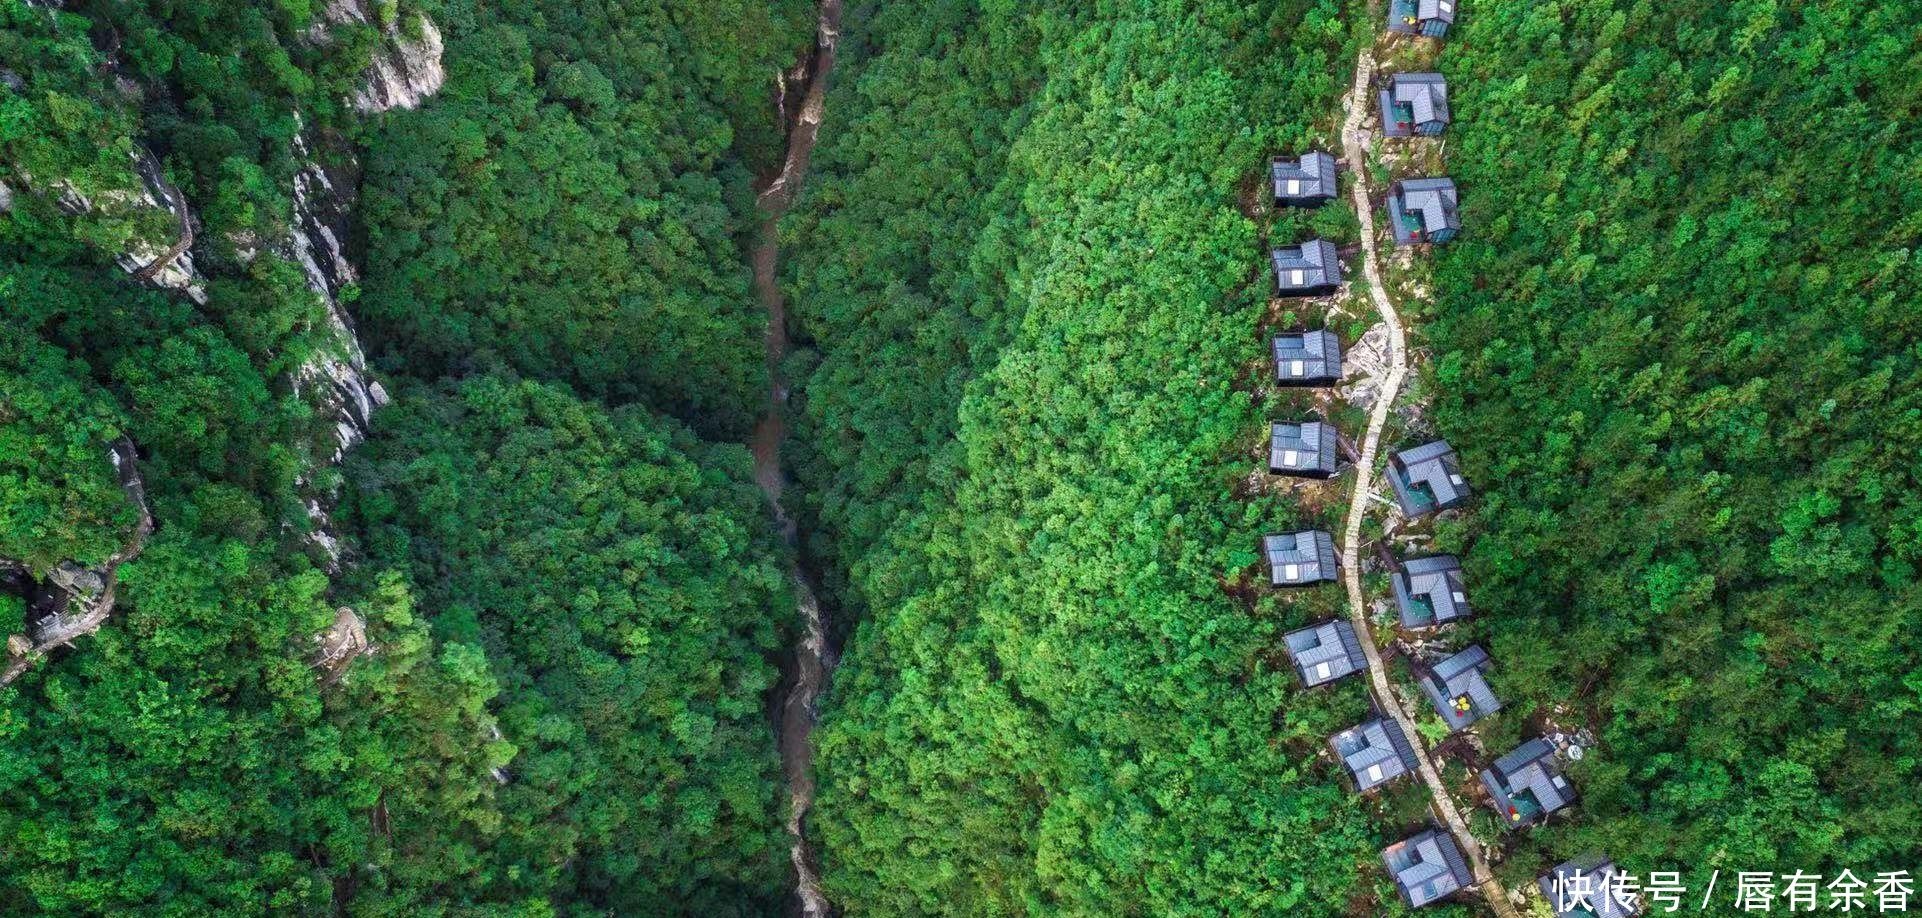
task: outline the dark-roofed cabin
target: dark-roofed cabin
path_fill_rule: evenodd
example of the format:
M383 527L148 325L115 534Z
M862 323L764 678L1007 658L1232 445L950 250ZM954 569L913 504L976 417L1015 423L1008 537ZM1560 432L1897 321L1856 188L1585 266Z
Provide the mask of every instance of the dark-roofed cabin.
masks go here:
M1453 731L1460 730L1480 719L1499 710L1502 706L1486 681L1486 672L1491 662L1487 654L1480 646L1471 646L1443 660L1419 678L1418 683L1436 711Z
M1332 682L1366 668L1366 658L1352 627L1346 620L1334 620L1289 633L1283 637L1291 660L1307 687L1311 688Z
M1276 205L1284 207L1317 207L1338 196L1336 159L1328 152L1312 151L1296 159L1277 157L1270 166Z
M1391 186L1387 205L1391 230L1398 245L1451 242L1459 233L1461 226L1458 210L1458 194L1452 178L1409 178Z
M1378 100L1383 132L1388 137L1436 136L1442 133L1451 120L1446 81L1442 74L1434 72L1395 73L1378 93Z
M1416 771L1419 766L1415 751L1397 722L1388 718L1379 718L1335 734L1330 740L1331 747L1355 782L1359 791L1366 792L1401 775Z
M1277 384L1285 386L1330 386L1339 382L1342 375L1342 353L1338 335L1324 329L1298 333L1283 333L1274 337L1272 344Z
M1314 478L1328 478L1336 472L1336 431L1332 424L1316 421L1299 423L1271 423L1270 471L1276 474Z
M1461 562L1454 555L1438 555L1407 560L1391 578L1391 586L1400 614L1401 623L1408 628L1424 628L1448 623L1468 617L1471 611L1467 598Z
M1392 457L1387 476L1405 515L1413 517L1462 505L1472 494L1460 471L1458 455L1446 441L1436 441L1400 452Z
M1625 886L1631 878L1616 869L1611 860L1597 858L1564 863L1549 874L1538 879L1538 884L1555 918L1632 918L1640 913L1640 905L1634 901L1633 891Z
M1334 245L1325 240L1315 239L1298 246L1281 247L1271 250L1271 256L1279 294L1285 297L1323 295L1334 292L1342 282L1342 274Z
M1338 580L1338 568L1331 534L1320 529L1264 536L1264 552L1271 569L1271 583L1275 586L1305 586Z
M1442 38L1456 19L1456 0L1391 0L1389 7L1388 30L1394 33Z
M1383 849L1382 859L1404 902L1411 908L1424 907L1473 884L1473 878L1454 839L1448 834L1430 829Z
M1571 804L1574 798L1574 789L1560 771L1553 746L1544 739L1536 738L1526 742L1482 772L1480 778L1504 824L1510 829L1533 824Z

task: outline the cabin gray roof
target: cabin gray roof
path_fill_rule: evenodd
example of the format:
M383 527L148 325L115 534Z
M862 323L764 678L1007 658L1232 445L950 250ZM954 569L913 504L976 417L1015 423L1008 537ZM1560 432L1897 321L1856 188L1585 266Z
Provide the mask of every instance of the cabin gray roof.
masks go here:
M1321 151L1310 151L1296 159L1278 157L1271 163L1271 173L1275 198L1279 200L1327 199L1337 196L1337 166L1335 158L1329 153Z
M1359 790L1364 792L1418 768L1416 753L1397 722L1391 719L1378 718L1336 734L1330 739L1330 745L1356 783Z
M1418 0L1418 17L1423 20L1438 20L1449 23L1454 23L1456 14L1456 0Z
M1548 874L1538 879L1538 885L1556 918L1630 918L1637 913L1632 891L1624 890L1625 896L1616 896L1615 891L1616 877L1623 875L1610 860L1598 858L1567 862L1558 866ZM1630 904L1623 903L1622 898L1630 898Z
M1451 120L1447 84L1444 76L1437 72L1393 73L1383 94L1389 107L1406 106L1411 116L1408 120L1413 125L1436 123L1446 126ZM1391 112L1383 111L1385 123Z
M1269 466L1272 472L1280 473L1332 475L1335 471L1337 458L1336 431L1332 424L1316 421L1299 423L1271 423L1271 446Z
M1395 102L1409 105L1412 109L1416 122L1439 121L1446 123L1450 118L1446 78L1439 72L1394 73L1390 79L1390 93Z
M1480 774L1481 782L1507 827L1512 828L1530 824L1569 805L1573 800L1575 792L1556 764L1554 747L1542 738L1528 740Z
M1392 31L1407 34L1443 35L1455 19L1457 0L1393 0L1389 5L1388 28Z
M1389 846L1381 852L1384 865L1393 878L1404 901L1411 907L1421 907L1430 904L1472 884L1473 878L1453 838L1447 834L1431 829Z
M1488 685L1485 675L1490 663L1487 652L1475 644L1439 662L1419 679L1418 683L1436 711L1453 731L1461 729L1488 715L1500 710L1501 704Z
M1314 381L1338 381L1341 376L1341 350L1339 338L1331 331L1323 329L1305 332L1280 334L1274 337L1272 345L1277 381L1283 383Z
M1284 640L1289 655L1306 686L1311 688L1334 681L1352 673L1366 669L1366 659L1351 624L1344 620L1333 620L1286 634Z
M1395 184L1394 192L1400 199L1403 212L1419 215L1425 231L1431 233L1444 228L1459 228L1458 193L1455 184L1450 177L1406 179Z
M1338 567L1331 534L1320 529L1270 535L1264 538L1264 551L1271 570L1271 583L1276 586L1304 585L1334 581L1338 576Z
M1438 555L1407 560L1391 578L1391 587L1400 611L1401 622L1405 627L1418 628L1448 623L1471 615L1461 564L1458 558L1452 555Z
M1460 473L1458 457L1452 447L1445 441L1437 441L1400 452L1392 458L1392 474L1388 475L1405 515L1414 516L1459 505L1473 493Z
M1314 239L1300 245L1274 248L1271 253L1278 288L1283 292L1314 289L1341 284L1342 275L1335 247L1325 239Z

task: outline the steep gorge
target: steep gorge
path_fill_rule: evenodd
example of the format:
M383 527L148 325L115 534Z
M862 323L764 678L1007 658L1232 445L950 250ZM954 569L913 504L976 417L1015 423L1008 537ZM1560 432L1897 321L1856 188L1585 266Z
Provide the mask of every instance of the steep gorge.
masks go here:
M800 96L788 121L787 146L779 169L756 197L765 216L751 256L755 293L768 313L765 343L770 391L766 411L754 430L750 445L754 460L755 480L765 496L792 557L789 563L796 608L801 620L788 654L777 716L778 739L788 794L787 832L793 839L790 858L796 874L796 898L802 918L825 918L832 913L819 881L819 858L808 841L807 822L814 799L812 731L818 718L818 700L833 670L834 654L830 645L829 622L813 579L799 554L801 542L795 518L782 502L788 474L782 465L781 446L787 437L788 385L782 365L789 355L788 311L780 286L780 221L800 191L824 115L826 90L835 66L842 19L842 0L821 0L814 48L799 71ZM782 75L776 108L787 107L787 80Z

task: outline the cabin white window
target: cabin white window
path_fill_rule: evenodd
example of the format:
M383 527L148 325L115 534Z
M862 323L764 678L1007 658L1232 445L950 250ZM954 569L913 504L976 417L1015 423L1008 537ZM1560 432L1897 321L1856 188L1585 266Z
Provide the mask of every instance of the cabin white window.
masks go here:
M1292 468L1297 467L1299 460L1299 452L1295 450L1283 450L1282 463L1283 467Z
M1383 769L1380 763L1369 766L1366 772L1366 776L1370 782L1377 782L1381 780L1383 775Z
M1458 604L1465 604L1465 594L1459 591L1453 591L1452 595L1454 602Z
M1443 0L1438 5L1439 11L1444 14L1452 13L1454 8L1454 4L1448 0Z
M1290 196L1295 196L1299 195L1300 189L1300 180L1296 179L1289 179L1286 183L1286 194Z
M1297 564L1285 564L1283 570L1284 579L1292 580L1299 579L1300 573L1300 566Z
M1462 485L1465 482L1461 475L1451 474L1449 477L1451 482L1458 486Z
M1314 671L1317 679L1326 679L1331 673L1332 669L1330 663L1324 662L1316 665Z
M1289 286L1300 286L1304 283L1305 272L1298 269L1288 271Z
M1292 360L1289 364L1289 375L1297 377L1305 376L1305 363L1301 360Z

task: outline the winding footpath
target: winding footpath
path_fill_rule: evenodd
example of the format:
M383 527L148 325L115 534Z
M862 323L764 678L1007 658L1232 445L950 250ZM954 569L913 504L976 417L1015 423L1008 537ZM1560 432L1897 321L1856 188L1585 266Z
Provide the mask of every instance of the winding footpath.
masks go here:
M1354 177L1350 194L1360 224L1365 284L1389 336L1387 371L1373 405L1356 464L1356 477L1343 531L1342 554L1348 561L1342 567L1352 626L1366 639L1361 641L1367 661L1371 689L1380 710L1393 717L1407 736L1419 739L1414 720L1395 695L1376 646L1360 575L1362 528L1373 486L1381 436L1408 371L1405 332L1380 274L1381 258L1375 229L1367 162L1369 132L1364 128L1368 95L1377 68L1372 50L1364 47L1357 56L1353 85L1344 100L1344 120L1341 133L1342 155L1347 169ZM1430 791L1434 808L1449 829L1469 863L1480 893L1500 918L1519 918L1503 885L1495 877L1426 749L1417 742L1419 770Z

